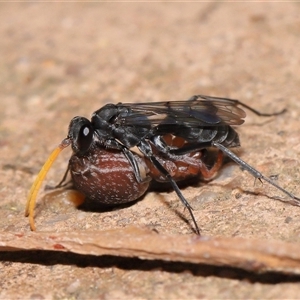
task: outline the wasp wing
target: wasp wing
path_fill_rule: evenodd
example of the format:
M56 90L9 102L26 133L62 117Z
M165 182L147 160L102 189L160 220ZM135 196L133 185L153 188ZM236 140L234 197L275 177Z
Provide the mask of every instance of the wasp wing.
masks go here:
M243 118L247 115L242 109L237 106L241 103L237 100L199 95L188 100L164 102L142 103L130 103L118 104L118 106L127 108L131 112L119 117L120 117L119 121L121 125L138 126L149 126L153 127L164 124L165 125L170 125L194 127L199 128L212 126L231 125L239 125L244 122Z

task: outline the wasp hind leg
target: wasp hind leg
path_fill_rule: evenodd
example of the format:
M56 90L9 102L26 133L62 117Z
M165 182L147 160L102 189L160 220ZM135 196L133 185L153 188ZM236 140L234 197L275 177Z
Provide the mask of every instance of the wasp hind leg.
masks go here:
M293 199L294 200L287 201L289 200L280 200L284 202L288 202L291 204L298 206L300 206L300 198L297 197L293 194L289 192L277 184L269 178L265 176L257 170L244 161L226 147L216 142L212 142L212 145L220 150L236 163L244 170L248 171L252 176L260 180L261 181L263 180L267 182Z

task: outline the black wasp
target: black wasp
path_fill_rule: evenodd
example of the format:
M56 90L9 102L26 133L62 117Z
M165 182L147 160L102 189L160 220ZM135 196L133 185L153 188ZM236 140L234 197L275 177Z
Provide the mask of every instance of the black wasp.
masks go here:
M188 100L180 101L144 103L130 103L108 104L93 113L91 120L81 117L75 117L70 122L68 135L52 153L41 170L31 189L27 203L26 214L30 219L31 230L35 230L34 219L34 210L37 193L45 176L61 150L70 145L72 146L73 154L69 162L69 169L75 187L89 198L96 201L107 204L118 204L135 200L145 193L151 180L164 181L169 182L183 204L188 210L193 221L196 232L200 234L199 228L192 212L192 208L182 194L176 182L192 176L197 176L201 175L205 178L211 178L222 165L223 156L226 155L259 180L264 180L283 192L293 199L292 204L300 206L300 199L287 191L265 176L241 159L229 149L240 146L239 136L232 126L242 124L246 115L242 107L247 109L260 116L274 116L282 113L286 110L271 114L261 113L237 100L199 95L195 95ZM205 151L211 147L217 148L219 153L215 164L212 168L208 168L203 159ZM132 149L138 149L138 153Z

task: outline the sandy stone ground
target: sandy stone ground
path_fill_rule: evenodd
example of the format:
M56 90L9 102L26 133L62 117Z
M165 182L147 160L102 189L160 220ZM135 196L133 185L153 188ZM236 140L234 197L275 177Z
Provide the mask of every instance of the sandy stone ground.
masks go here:
M10 233L29 232L28 220L24 216L26 197L33 181L48 155L66 135L69 122L76 115L88 117L105 103L177 100L186 99L195 94L202 94L235 98L263 112L274 112L287 107L287 113L276 117L260 118L249 112L245 124L238 129L242 145L237 154L267 176L275 175L276 182L294 194L299 195L300 113L299 89L300 83L300 3L150 3L0 3L0 101L1 105L0 116L0 231ZM158 261L148 261L110 256L84 256L67 253L40 251L0 252L0 299L167 299L300 298L299 277L273 276L254 274L235 269ZM252 238L300 243L300 208L271 199L275 196L287 197L267 184L262 185L232 163L226 165L215 180L186 187L182 191L192 206L203 235ZM192 226L178 215L189 217L174 192L150 191L135 205L102 212L78 210L69 200L71 192L65 190L47 193L42 190L39 195L36 224L39 231L56 232L96 231L133 225L151 227L159 233L193 235ZM46 179L47 185L54 185L63 177L71 151L67 149L57 160Z

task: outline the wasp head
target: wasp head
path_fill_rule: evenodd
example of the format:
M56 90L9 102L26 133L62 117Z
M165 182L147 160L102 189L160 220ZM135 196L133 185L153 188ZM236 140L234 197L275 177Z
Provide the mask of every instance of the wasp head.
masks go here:
M77 116L72 119L69 126L68 137L72 142L72 147L73 151L77 154L83 154L88 151L93 143L94 130L90 121L87 119L83 117L79 117Z

